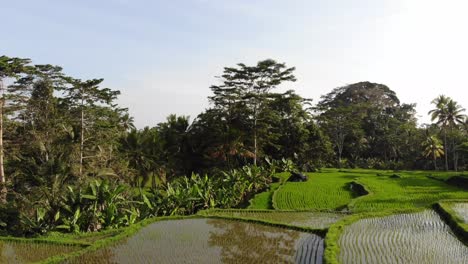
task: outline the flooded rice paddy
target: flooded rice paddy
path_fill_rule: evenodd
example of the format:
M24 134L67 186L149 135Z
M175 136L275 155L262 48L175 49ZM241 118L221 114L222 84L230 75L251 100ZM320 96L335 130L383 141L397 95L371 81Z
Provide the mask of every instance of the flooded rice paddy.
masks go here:
M372 218L360 220L350 226L346 227L338 242L340 247L340 252L339 259L341 263L456 263L468 263L468 248L456 238L450 229L434 211L428 210L420 213L402 214L378 218Z
M324 212L302 212L280 211L267 211L235 210L225 210L221 211L216 211L211 214L218 216L231 217L254 219L286 224L294 225L304 227L315 228L319 229L323 228L327 228L331 225L344 217L348 216L344 213Z
M161 221L151 224L143 228L134 235L111 246L89 253L68 261L66 263L322 263L324 246L322 238L313 234L258 224L217 219L186 219L182 220Z
M33 263L38 262L59 254L63 254L71 252L80 249L80 247L63 245L40 243L32 243L9 241L0 241L0 263L11 264Z
M452 205L452 209L456 212L457 216L463 220L464 222L464 223L468 224L468 203L455 203Z

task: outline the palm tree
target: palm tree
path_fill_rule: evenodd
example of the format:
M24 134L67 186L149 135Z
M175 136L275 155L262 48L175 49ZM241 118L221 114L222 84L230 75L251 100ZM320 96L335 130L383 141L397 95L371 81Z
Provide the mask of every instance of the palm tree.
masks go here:
M443 148L442 144L439 139L435 136L434 135L430 135L426 130L426 139L423 143L424 150L423 154L426 158L432 156L435 171L436 169L437 171L437 164L436 160L445 154Z
M457 164L458 156L456 152L457 151L455 145L453 134L453 129L458 127L459 124L463 124L464 121L466 116L462 113L466 110L460 106L457 102L453 100L449 100L447 104L447 108L446 115L444 117L450 129L450 131L452 135L452 146L453 154L454 170L457 171Z
M444 135L444 153L448 153L447 150L447 130L446 132L447 124L445 118L447 110L447 105L451 98L444 95L439 95L438 97L434 99L431 103L435 105L435 109L431 110L428 114L431 115L431 121L438 120L437 123L442 128ZM445 155L445 170L448 171L448 155Z
M451 130L459 124L463 123L465 120L465 115L462 113L466 110L461 107L458 103L449 97L443 95L442 94L431 102L436 105L436 108L428 112L430 113L432 122L437 118L437 124L443 128L444 134L444 152L446 153L445 158L445 169L448 170L448 158L447 135L447 127ZM455 166L456 161L453 165ZM456 166L454 169L457 170Z
M123 129L127 132L132 131L130 130L135 130L136 128L134 124L134 118L132 117L127 113L126 113L120 117L120 124Z

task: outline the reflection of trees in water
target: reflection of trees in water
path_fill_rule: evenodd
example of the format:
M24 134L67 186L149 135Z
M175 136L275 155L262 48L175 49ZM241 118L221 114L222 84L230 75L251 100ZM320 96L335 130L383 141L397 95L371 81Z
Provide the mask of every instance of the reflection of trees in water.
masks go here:
M295 253L295 245L300 236L300 232L256 224L235 221L217 220L209 220L207 223L220 230L210 231L209 245L213 247L221 247L221 255L223 263L264 263L268 262L275 263L293 262Z

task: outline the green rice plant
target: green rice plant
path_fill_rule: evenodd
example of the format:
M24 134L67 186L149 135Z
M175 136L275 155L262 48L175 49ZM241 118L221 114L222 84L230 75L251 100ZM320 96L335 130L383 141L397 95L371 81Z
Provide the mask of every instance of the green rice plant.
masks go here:
M333 172L329 173L309 173L306 175L310 178L305 182L287 182L277 190L273 196L273 204L276 209L288 210L295 209L338 209L347 205L353 197L353 194L349 188L349 182L351 181L345 173Z
M461 189L433 179L428 178L422 175L412 175L404 172L400 172L401 178L381 177L362 174L355 175L359 180L370 192L370 194L359 198L352 202L349 207L353 212L378 211L397 209L405 209L429 207L436 202L443 199L457 199L468 198L468 194Z
M66 262L70 263L179 263L262 263L266 261L273 263L321 263L323 252L323 239L317 235L258 224L216 219L188 219L184 220L161 221L148 225L132 236L119 242L115 245L99 249L93 252L88 252Z
M203 215L230 218L241 219L258 220L273 223L290 225L315 229L324 229L329 227L330 225L347 216L347 214L338 212L305 211L290 211L268 210L237 210L234 209L230 210L210 210L203 213Z
M0 241L0 263L32 263L41 261L55 255L67 253L79 250L81 246L64 245L49 243L30 243L23 241Z
M246 209L274 209L273 202L273 196L277 189L286 182L287 179L289 178L290 174L289 172L284 172L280 173L276 173L274 178L276 178L278 182L274 182L270 184L269 188L265 191L257 194L249 201L249 205Z
M254 196L249 202L250 203L248 207L246 208L251 209L273 209L272 198L274 193L279 187L281 183L279 182L275 182L277 183L272 183L267 191L262 192Z
M412 213L400 214L383 217L378 217L363 219L345 227L338 240L338 244L340 249L338 257L340 263L452 263L468 263L468 248L464 246L462 242L458 240L450 229L442 220L437 213L431 210L427 210L419 213Z
M398 209L428 208L439 200L448 199L468 199L468 193L460 188L446 184L445 182L426 177L432 172L416 171L400 171L396 173L392 171L353 169L342 170L330 169L324 169L322 173L310 173L308 182L288 182L273 194L273 204L276 209L337 209L346 208L353 212L373 212ZM369 194L362 196L358 196L349 189L352 182L358 182ZM391 177L397 173L400 177Z

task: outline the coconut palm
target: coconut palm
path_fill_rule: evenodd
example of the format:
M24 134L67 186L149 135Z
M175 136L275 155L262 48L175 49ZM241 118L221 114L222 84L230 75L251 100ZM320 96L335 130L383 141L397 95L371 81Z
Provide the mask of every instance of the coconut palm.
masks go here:
M431 103L435 105L435 109L431 110L428 114L431 115L431 121L437 120L437 124L442 128L444 136L444 153L447 153L447 122L445 118L447 110L447 105L451 98L444 95L439 95L438 97L434 99ZM448 155L445 155L445 169L447 172L448 168Z
M441 141L435 136L428 133L426 135L426 139L423 143L424 150L423 155L426 157L432 157L434 166L434 169L437 170L437 158L439 158L445 154L443 148Z
M128 132L129 131L134 130L136 129L134 123L134 118L132 117L127 113L126 113L120 117L120 124L123 129Z
M447 104L446 114L444 117L450 129L452 140L452 144L453 158L454 170L457 171L457 163L458 156L456 152L457 150L455 144L454 136L453 133L453 129L456 128L465 121L465 117L467 117L462 113L466 110L460 106L457 102L453 100L449 100Z
M430 113L432 122L437 119L437 124L443 129L444 137L444 152L446 153L445 158L445 169L448 170L448 157L447 134L447 129L453 130L453 128L465 121L465 116L463 113L465 109L461 107L458 103L449 97L443 95L442 94L431 102L436 105L436 108L428 112ZM453 168L456 170L458 168Z

